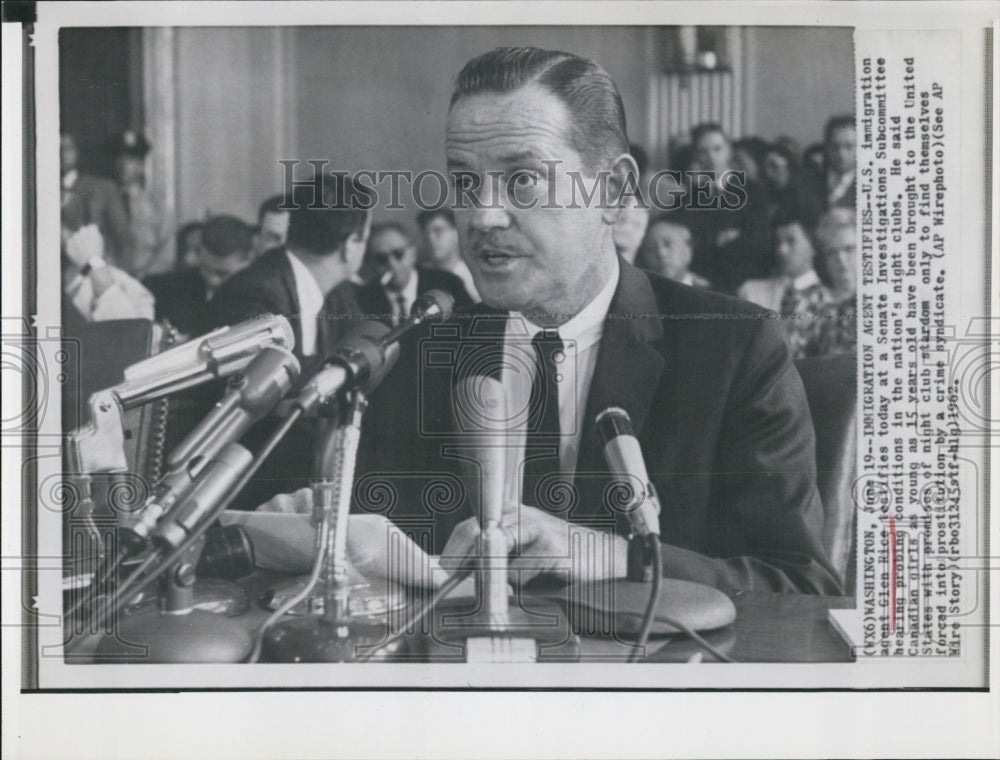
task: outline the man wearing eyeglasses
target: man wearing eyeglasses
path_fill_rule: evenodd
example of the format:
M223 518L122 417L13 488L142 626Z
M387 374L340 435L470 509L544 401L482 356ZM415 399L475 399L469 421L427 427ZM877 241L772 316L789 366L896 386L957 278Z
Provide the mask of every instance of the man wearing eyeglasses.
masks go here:
M427 269L416 265L416 248L406 229L392 221L373 225L369 239L364 268L371 273L371 280L359 290L357 301L365 315L394 327L407 318L415 300L426 291L433 289L442 290L454 296L456 308L471 305L472 301L460 278L448 272Z

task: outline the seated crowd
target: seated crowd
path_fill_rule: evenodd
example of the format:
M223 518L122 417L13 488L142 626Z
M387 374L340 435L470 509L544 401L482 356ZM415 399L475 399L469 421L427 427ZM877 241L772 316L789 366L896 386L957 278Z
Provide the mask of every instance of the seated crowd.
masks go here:
M116 180L88 176L78 171L76 142L71 135L62 136L62 272L64 308L83 321L141 317L168 323L186 338L264 311L326 318L297 320L296 351L302 359L317 355L343 334L346 321L364 316L395 325L407 314L418 296L433 287L451 293L460 307L480 300L469 269L462 258L453 213L447 208L422 211L414 217L416 234L398 220L372 224L368 212L327 215L286 210L283 195L263 200L254 226L227 213L183 224L177 231L174 264L167 263L164 226L146 189L144 160L151 147L141 134L129 131L116 140ZM692 130L690 146L673 162L688 172L709 172L714 181L701 188L703 209L684 201L674 210L660 211L632 195L624 205L614 235L619 254L630 263L691 286L718 291L760 304L779 315L795 358L855 351L856 271L854 153L855 126L851 116L829 119L822 144L803 151L791 138L732 140L718 124L701 124ZM722 179L730 171L740 172L745 201L735 210L703 201L727 190ZM646 153L638 146L631 146L640 173L639 184L652 173ZM692 194L692 186L678 184L671 192ZM658 182L658 195L667 196L666 181Z

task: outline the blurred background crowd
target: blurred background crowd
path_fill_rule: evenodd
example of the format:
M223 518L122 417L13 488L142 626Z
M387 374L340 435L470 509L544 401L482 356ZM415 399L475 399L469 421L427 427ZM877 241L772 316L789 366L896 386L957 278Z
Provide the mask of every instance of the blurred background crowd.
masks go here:
M709 28L495 29L469 27L458 43L442 48L442 29L324 30L64 30L61 45L62 132L60 141L64 322L141 317L169 323L183 336L199 335L233 317L233 275L287 244L290 224L278 159L336 154L335 169L442 168L440 144L449 82L459 66L447 63L510 41L571 49L604 64L623 90L641 189L661 170L712 172L719 181L699 190L710 198L724 192L721 177L739 171L746 197L740 208L692 208L690 182L679 184L688 197L676 210L662 211L634 197L624 207L614 233L616 246L623 259L674 280L753 301L779 314L795 357L847 352L855 349L855 135L850 31L809 36L813 30ZM424 211L405 197L402 211L377 208L359 260L323 280L318 293L297 293L315 314L360 313L398 323L421 292L434 286L451 291L460 305L478 301L450 210ZM231 150L266 143L281 144L293 122L299 151L233 156ZM325 154L307 147L323 141L326 128L335 142ZM356 58L364 47L388 52L377 61ZM108 54L96 65L89 52L100 44ZM194 79L193 69L213 70L215 80ZM254 44L274 55L263 63L253 54ZM254 198L250 187L266 188Z

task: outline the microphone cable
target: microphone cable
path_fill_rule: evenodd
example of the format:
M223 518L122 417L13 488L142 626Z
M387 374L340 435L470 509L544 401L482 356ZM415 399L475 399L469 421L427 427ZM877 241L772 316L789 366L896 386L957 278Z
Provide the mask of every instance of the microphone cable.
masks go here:
M456 570L415 613L411 615L396 633L391 635L384 641L374 646L367 652L357 658L357 662L369 662L378 651L394 644L405 636L409 630L417 625L446 597L466 579L475 568L475 562L469 561L479 556L477 548L474 543L463 558L461 564Z
M652 555L653 575L649 597L642 621L639 634L636 643L636 648L628 660L629 663L639 662L645 650L655 617L657 603L662 582L662 557L658 539L655 534L648 534L646 538L649 550Z

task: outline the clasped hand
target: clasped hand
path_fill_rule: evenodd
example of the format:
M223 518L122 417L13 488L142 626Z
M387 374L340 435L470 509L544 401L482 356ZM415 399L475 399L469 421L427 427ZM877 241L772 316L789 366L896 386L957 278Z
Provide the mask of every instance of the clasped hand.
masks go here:
M571 523L534 507L521 505L518 511L505 513L502 527L507 539L509 556L509 581L515 585L524 584L536 576L547 574L569 581L586 582L627 576L627 540L609 531L600 531ZM451 570L456 569L465 555L476 545L480 531L478 518L472 517L457 525L447 543L441 557L441 566Z

